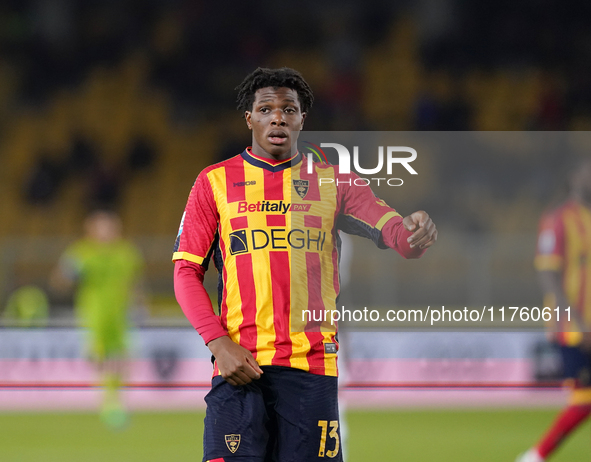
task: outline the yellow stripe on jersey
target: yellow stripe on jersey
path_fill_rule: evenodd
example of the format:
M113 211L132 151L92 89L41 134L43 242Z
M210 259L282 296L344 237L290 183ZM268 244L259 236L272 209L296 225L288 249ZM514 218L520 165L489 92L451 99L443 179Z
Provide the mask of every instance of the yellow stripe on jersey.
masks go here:
M289 321L290 335L292 343L292 353L290 357L290 363L291 367L307 371L310 370L309 363L306 357L306 353L310 351L311 345L305 333L299 327L303 324L300 319L294 319L294 314L302 310L293 310L297 303L304 303L303 299L298 301L297 295L301 293L299 289L308 285L307 276L307 271L299 271L295 268L306 268L305 257L304 252L293 251L292 247L288 245L290 284L290 296L292 308ZM292 175L294 169L290 169L284 172L285 177L283 187L284 198L293 203L294 199L298 199L300 196L295 196L292 181L296 177ZM287 229L303 228L303 213L288 213L286 219ZM294 281L291 275L301 273L301 280Z
M310 366L306 356L311 347L309 340L304 332L305 323L302 318L303 309L306 309L308 305L308 273L306 269L306 258L305 253L291 247L289 249L290 271L290 296L291 300L290 327L292 342L292 354L290 360L292 367L308 371L310 370ZM299 196L295 194L292 184L293 180L299 179L299 174L291 168L289 175L289 180L284 187L284 194L286 198L291 198L291 202L299 200ZM304 224L304 213L299 212L297 213L291 213L288 221L289 229L305 229ZM293 275L298 274L298 281L294 280Z
M591 210L577 203L579 241L577 242L578 246L578 254L572 264L578 264L580 269L579 278L579 289L577 303L577 307L583 315L584 320L587 326L591 326Z
M583 243L583 237L581 234L578 215L575 210L570 209L565 211L564 216L565 248L564 283L564 291L569 301L574 304L578 303L579 296L581 289L581 277L583 269L580 263L579 255L581 254ZM576 307L581 310L584 307Z
M252 267L262 270L271 274L271 278L254 277L254 282L256 297L256 317L257 335L256 339L257 363L270 365L275 353L275 348L274 344L275 338L273 297L271 283L272 274L271 273L269 252L252 252ZM265 181L263 169L247 164L245 168L245 178L249 181L254 181L263 186ZM253 213L248 214L249 229L267 229L266 214L261 212ZM246 202L253 204L265 201L265 193L264 188L246 188Z
M325 374L331 376L337 376L338 371L337 368L337 353L331 354L325 354L324 361L325 370ZM329 338L322 343L329 343L333 342Z
M332 232L334 225L332 220L325 219L333 215L336 208L337 188L335 183L329 183L328 185L324 184L320 191L321 198L319 206L319 215L323 217L321 230L325 233L327 237L323 252L320 254L321 262L321 288L322 298L325 310L333 311L336 307L336 302L337 294L334 284L334 279L335 271L339 268L334 268L333 255L335 244ZM324 178L334 178L334 169L326 169L317 167L316 170L318 174L319 181ZM327 332L333 334L336 332L336 327L329 324L328 326L323 325L323 332Z
M234 258L224 258L224 269L227 275L224 279L224 288L226 295L224 302L228 310L224 318L222 306L222 321L225 325L231 339L237 343L240 343L240 333L239 328L243 319L241 295L239 290L237 289L238 281L236 262ZM219 168L207 173L209 178L220 217L220 230L231 230L228 209L229 205L227 202L225 194L226 188L226 173L224 168ZM226 246L223 251L226 256L229 255L229 244L226 240L226 236L220 236L220 244Z

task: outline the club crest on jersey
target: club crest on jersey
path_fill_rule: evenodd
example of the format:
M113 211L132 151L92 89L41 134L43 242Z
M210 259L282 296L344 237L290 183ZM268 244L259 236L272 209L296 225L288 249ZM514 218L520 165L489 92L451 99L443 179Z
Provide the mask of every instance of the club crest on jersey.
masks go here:
M299 179L299 180L294 179L293 182L294 187L299 196L303 199L304 199L308 192L309 188L309 180L303 180Z
M225 435L225 441L228 448L233 454L237 451L240 444L241 439L241 435L239 434L231 434L229 435Z
M248 247L246 235L246 230L241 230L230 233L229 237L230 239L230 254L233 255L240 254L248 252Z

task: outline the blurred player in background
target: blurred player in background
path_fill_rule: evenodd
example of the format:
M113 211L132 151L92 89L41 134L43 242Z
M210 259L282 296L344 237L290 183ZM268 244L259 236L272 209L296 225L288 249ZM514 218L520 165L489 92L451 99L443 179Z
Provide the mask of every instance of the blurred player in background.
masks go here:
M13 323L20 327L30 327L32 326L41 327L46 325L49 317L49 301L45 292L40 288L31 284L26 284L13 291L7 302L3 317L7 323Z
M84 224L85 236L68 247L62 256L57 267L52 274L51 281L55 289L68 290L75 288L75 313L80 325L88 329L89 339L89 354L96 363L102 376L105 392L101 413L101 417L106 424L115 428L123 426L128 419L120 398L120 389L125 368L125 361L127 346L127 333L129 325L129 308L134 303L141 304L143 296L140 283L144 264L142 257L138 249L129 241L123 238L121 222L118 216L113 212L100 210L90 214Z
M252 145L236 156L207 168L199 174L188 199L174 250L176 296L184 312L210 349L215 359L212 388L207 397L204 438L204 461L240 460L245 462L342 460L337 392L337 349L336 328L322 330L318 325L294 327L294 322L301 322L297 310L334 311L339 291L338 255L340 244L337 229L372 239L379 248L393 248L407 258L418 258L435 242L438 232L426 212L418 211L404 218L374 195L369 187L357 187L352 183L357 177L354 173L340 174L335 166L328 164L307 164L310 160L297 151L297 140L313 100L312 92L300 74L292 69L259 69L248 75L238 88L238 105L252 134ZM204 274L212 258L219 273L219 317L215 314L210 300L203 286ZM318 186L320 176L333 179L332 186ZM292 204L305 211L292 211Z
M540 225L535 263L545 296L544 306L561 308L559 324L552 338L560 347L563 359L563 367L567 383L571 388L569 403L537 445L519 458L517 462L536 462L545 461L559 446L568 435L585 421L591 412L591 159L587 158L578 162L570 175L570 195L566 202L543 216ZM571 322L567 322L565 309L570 306Z

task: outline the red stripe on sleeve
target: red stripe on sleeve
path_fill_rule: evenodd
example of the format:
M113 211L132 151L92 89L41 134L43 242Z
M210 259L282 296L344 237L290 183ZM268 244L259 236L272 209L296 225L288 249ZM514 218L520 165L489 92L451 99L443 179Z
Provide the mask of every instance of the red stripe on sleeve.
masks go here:
M197 178L192 188L187 202L174 248L174 252L185 253L191 254L195 257L204 258L207 254L215 237L219 216L213 191L208 174L213 168L209 168L202 171Z
M564 208L559 212L554 212L545 214L540 221L538 236L538 243L536 252L536 256L545 255L554 255L565 258L565 237L563 217ZM546 248L540 248L540 236L546 232L553 233L554 241L552 249Z
M225 167L226 179L226 190L227 202L231 203L245 200L245 176L244 161L240 158ZM242 183L242 185L238 184Z
M314 318L320 319L320 316L324 316L325 307L322 298L321 281L321 269L320 254L313 252L306 252L306 263L308 278L308 309L312 314L312 322L308 323L306 330L306 334L310 343L311 348L307 355L308 362L311 369L317 374L325 375L324 360L324 352L322 343L323 337L320 328L321 322L313 322Z
M290 278L289 265L290 265L288 252L282 251L280 252L272 251L269 253L270 259L270 269L273 276L271 279L272 284L273 310L275 334L276 335L274 344L275 352L271 365L276 365L290 367L290 359L292 352L292 345L290 333Z
M240 345L250 351L256 359L257 330L256 321L256 291L254 281L252 255L250 254L236 255L236 266L242 306L243 321L239 327L240 337Z
M273 172L268 170L264 170L264 200L284 200L283 187L283 176L284 170Z
M222 326L219 317L214 313L211 301L203 285L205 270L202 266L185 260L178 260L175 262L174 281L174 288L176 297L184 313L193 326L203 338L206 344L219 337L227 335L226 331Z

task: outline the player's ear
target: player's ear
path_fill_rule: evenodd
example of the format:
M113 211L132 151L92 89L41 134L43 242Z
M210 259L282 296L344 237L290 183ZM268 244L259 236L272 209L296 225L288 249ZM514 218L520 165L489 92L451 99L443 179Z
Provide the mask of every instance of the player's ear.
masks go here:
M307 115L307 113L305 112L302 113L302 118L300 130L302 130L304 126L304 122Z
M251 130L252 130L252 126L251 119L252 113L249 111L245 111L244 115L248 129Z

